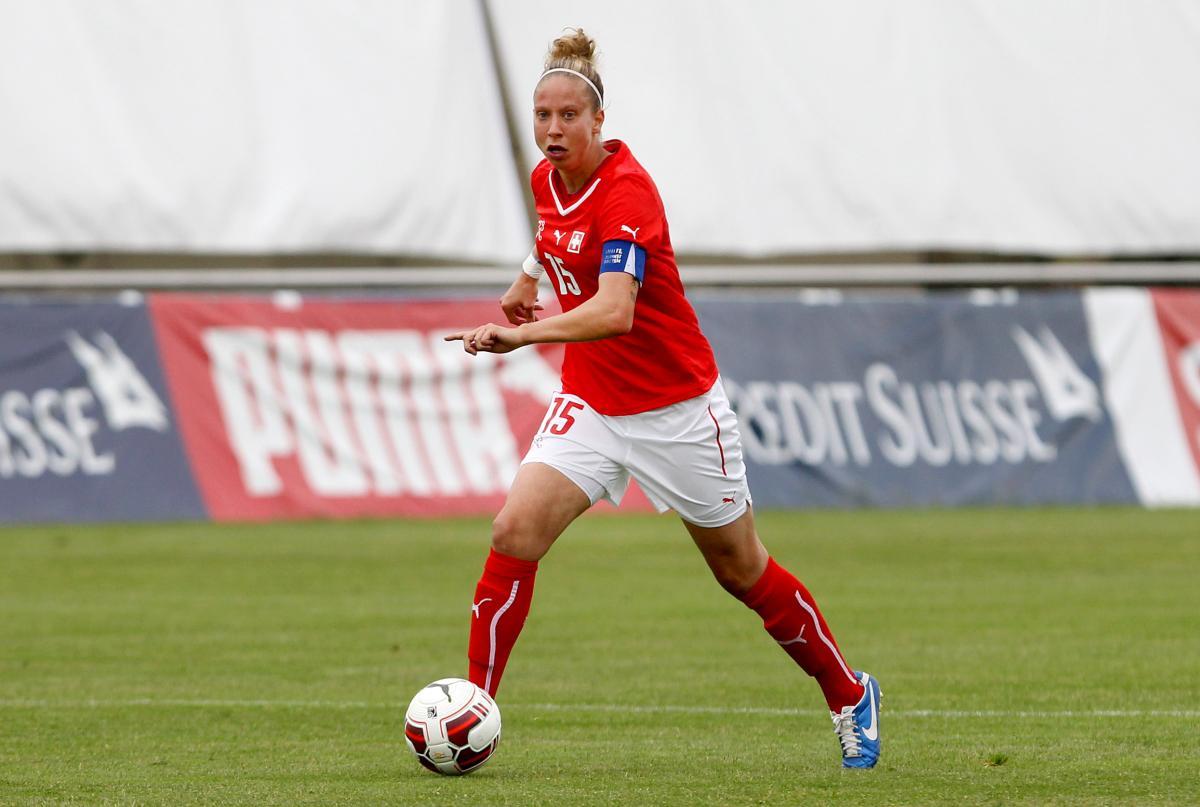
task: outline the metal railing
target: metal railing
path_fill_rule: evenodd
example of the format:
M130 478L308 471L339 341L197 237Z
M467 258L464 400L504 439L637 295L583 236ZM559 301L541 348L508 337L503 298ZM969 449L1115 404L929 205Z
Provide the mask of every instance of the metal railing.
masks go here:
M1188 262L899 264L681 265L682 280L690 287L802 287L963 286L1145 284L1200 284L1200 261ZM445 265L428 267L334 268L219 268L0 270L0 291L52 291L228 289L354 289L505 288L520 270L517 266L454 267Z

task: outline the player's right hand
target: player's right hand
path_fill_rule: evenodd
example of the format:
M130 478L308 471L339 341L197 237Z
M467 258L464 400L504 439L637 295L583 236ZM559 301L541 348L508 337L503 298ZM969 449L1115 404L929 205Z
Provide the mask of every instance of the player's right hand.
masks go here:
M444 335L444 341L462 341L465 352L473 356L481 352L503 354L524 346L525 343L521 337L521 331L517 328L508 328L490 323L469 330L451 333Z
M537 281L522 273L513 283L500 300L500 306L510 324L519 325L537 320L537 311L543 310L543 306L537 303L538 291L538 285Z

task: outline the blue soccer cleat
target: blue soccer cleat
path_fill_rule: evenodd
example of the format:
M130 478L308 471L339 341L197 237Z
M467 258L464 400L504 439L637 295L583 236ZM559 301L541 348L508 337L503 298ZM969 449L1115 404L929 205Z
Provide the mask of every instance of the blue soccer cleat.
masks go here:
M831 712L835 732L841 745L843 768L871 768L876 765L881 751L881 742L879 726L879 713L881 709L881 690L876 680L866 672L856 672L855 676L866 690L857 705L844 707L840 713Z

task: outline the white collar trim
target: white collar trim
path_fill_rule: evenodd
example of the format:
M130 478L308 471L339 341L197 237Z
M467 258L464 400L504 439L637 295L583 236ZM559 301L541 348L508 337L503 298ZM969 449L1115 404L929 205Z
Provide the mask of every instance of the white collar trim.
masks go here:
M560 215L565 216L569 214L575 210L586 201L601 182L601 178L597 178L587 190L575 203L564 209L560 201L553 183L553 178L556 172L552 168L548 175L548 181L551 193L558 211Z

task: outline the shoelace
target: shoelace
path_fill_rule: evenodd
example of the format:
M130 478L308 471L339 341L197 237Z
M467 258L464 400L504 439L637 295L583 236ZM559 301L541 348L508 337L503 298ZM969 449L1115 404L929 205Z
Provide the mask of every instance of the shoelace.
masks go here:
M861 757L861 741L854 718L852 707L847 707L841 714L832 714L834 729L842 747L843 757Z

